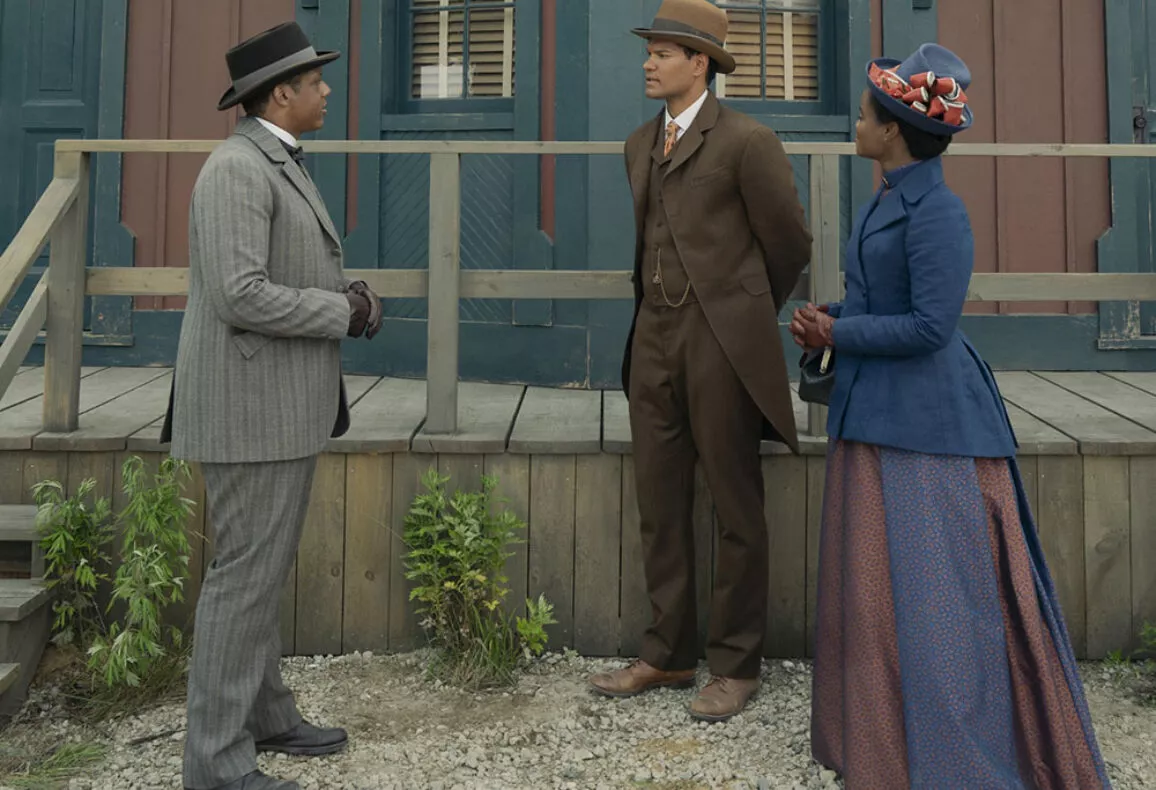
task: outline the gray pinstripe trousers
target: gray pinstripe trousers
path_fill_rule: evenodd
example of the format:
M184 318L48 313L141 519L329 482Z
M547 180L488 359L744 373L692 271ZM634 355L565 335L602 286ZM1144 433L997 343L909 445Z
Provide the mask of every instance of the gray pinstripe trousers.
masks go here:
M280 462L202 465L208 509L215 534L215 557L206 574L196 611L193 652L188 685L188 724L184 760L184 786L197 790L207 790L229 783L257 768L254 742L288 731L302 721L291 691L283 684L280 672L279 600L301 538L317 456L300 459Z

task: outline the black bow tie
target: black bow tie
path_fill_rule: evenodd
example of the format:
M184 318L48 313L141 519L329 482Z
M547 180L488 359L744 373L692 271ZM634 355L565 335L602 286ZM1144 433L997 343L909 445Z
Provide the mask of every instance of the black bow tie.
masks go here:
M282 144L293 160L300 166L304 167L304 157L302 148L299 146L294 147L282 141Z

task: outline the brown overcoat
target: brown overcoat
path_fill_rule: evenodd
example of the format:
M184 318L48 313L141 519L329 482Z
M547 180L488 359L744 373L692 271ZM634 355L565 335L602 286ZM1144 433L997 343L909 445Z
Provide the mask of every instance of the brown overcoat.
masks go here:
M768 439L781 441L798 453L798 442L785 360L777 316L811 258L812 238L795 185L793 171L775 132L750 117L726 107L711 93L673 152L661 190L674 241L703 313L735 370L769 424ZM634 265L635 320L643 297L641 270L652 152L664 121L663 112L631 134L625 145L626 165L634 202L636 237ZM624 390L628 393L634 327L632 323L625 350L622 374Z

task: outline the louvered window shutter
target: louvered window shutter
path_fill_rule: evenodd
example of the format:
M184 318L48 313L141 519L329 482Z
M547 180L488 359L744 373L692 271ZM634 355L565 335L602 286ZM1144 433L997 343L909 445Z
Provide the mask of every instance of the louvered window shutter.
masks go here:
M512 3L479 2L468 0L456 2L452 11L443 0L411 0L412 20L412 96L417 99L462 98L465 90L469 97L510 97L514 96L515 28L515 10ZM468 48L464 39L468 35Z
M727 10L729 22L727 48L736 58L736 71L729 75L717 75L716 89L720 98L792 101L818 101L820 97L819 74L819 20L820 0L750 0L749 2L720 4Z

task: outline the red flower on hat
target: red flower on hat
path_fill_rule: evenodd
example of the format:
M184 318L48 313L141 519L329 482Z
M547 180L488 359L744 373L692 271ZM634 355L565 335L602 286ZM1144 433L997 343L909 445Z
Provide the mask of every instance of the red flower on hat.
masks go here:
M898 75L894 69L883 69L873 62L869 69L869 77L874 84L888 95L915 111L954 126L962 125L967 101L966 95L954 78L937 78L933 72L925 72L913 75L909 82Z

